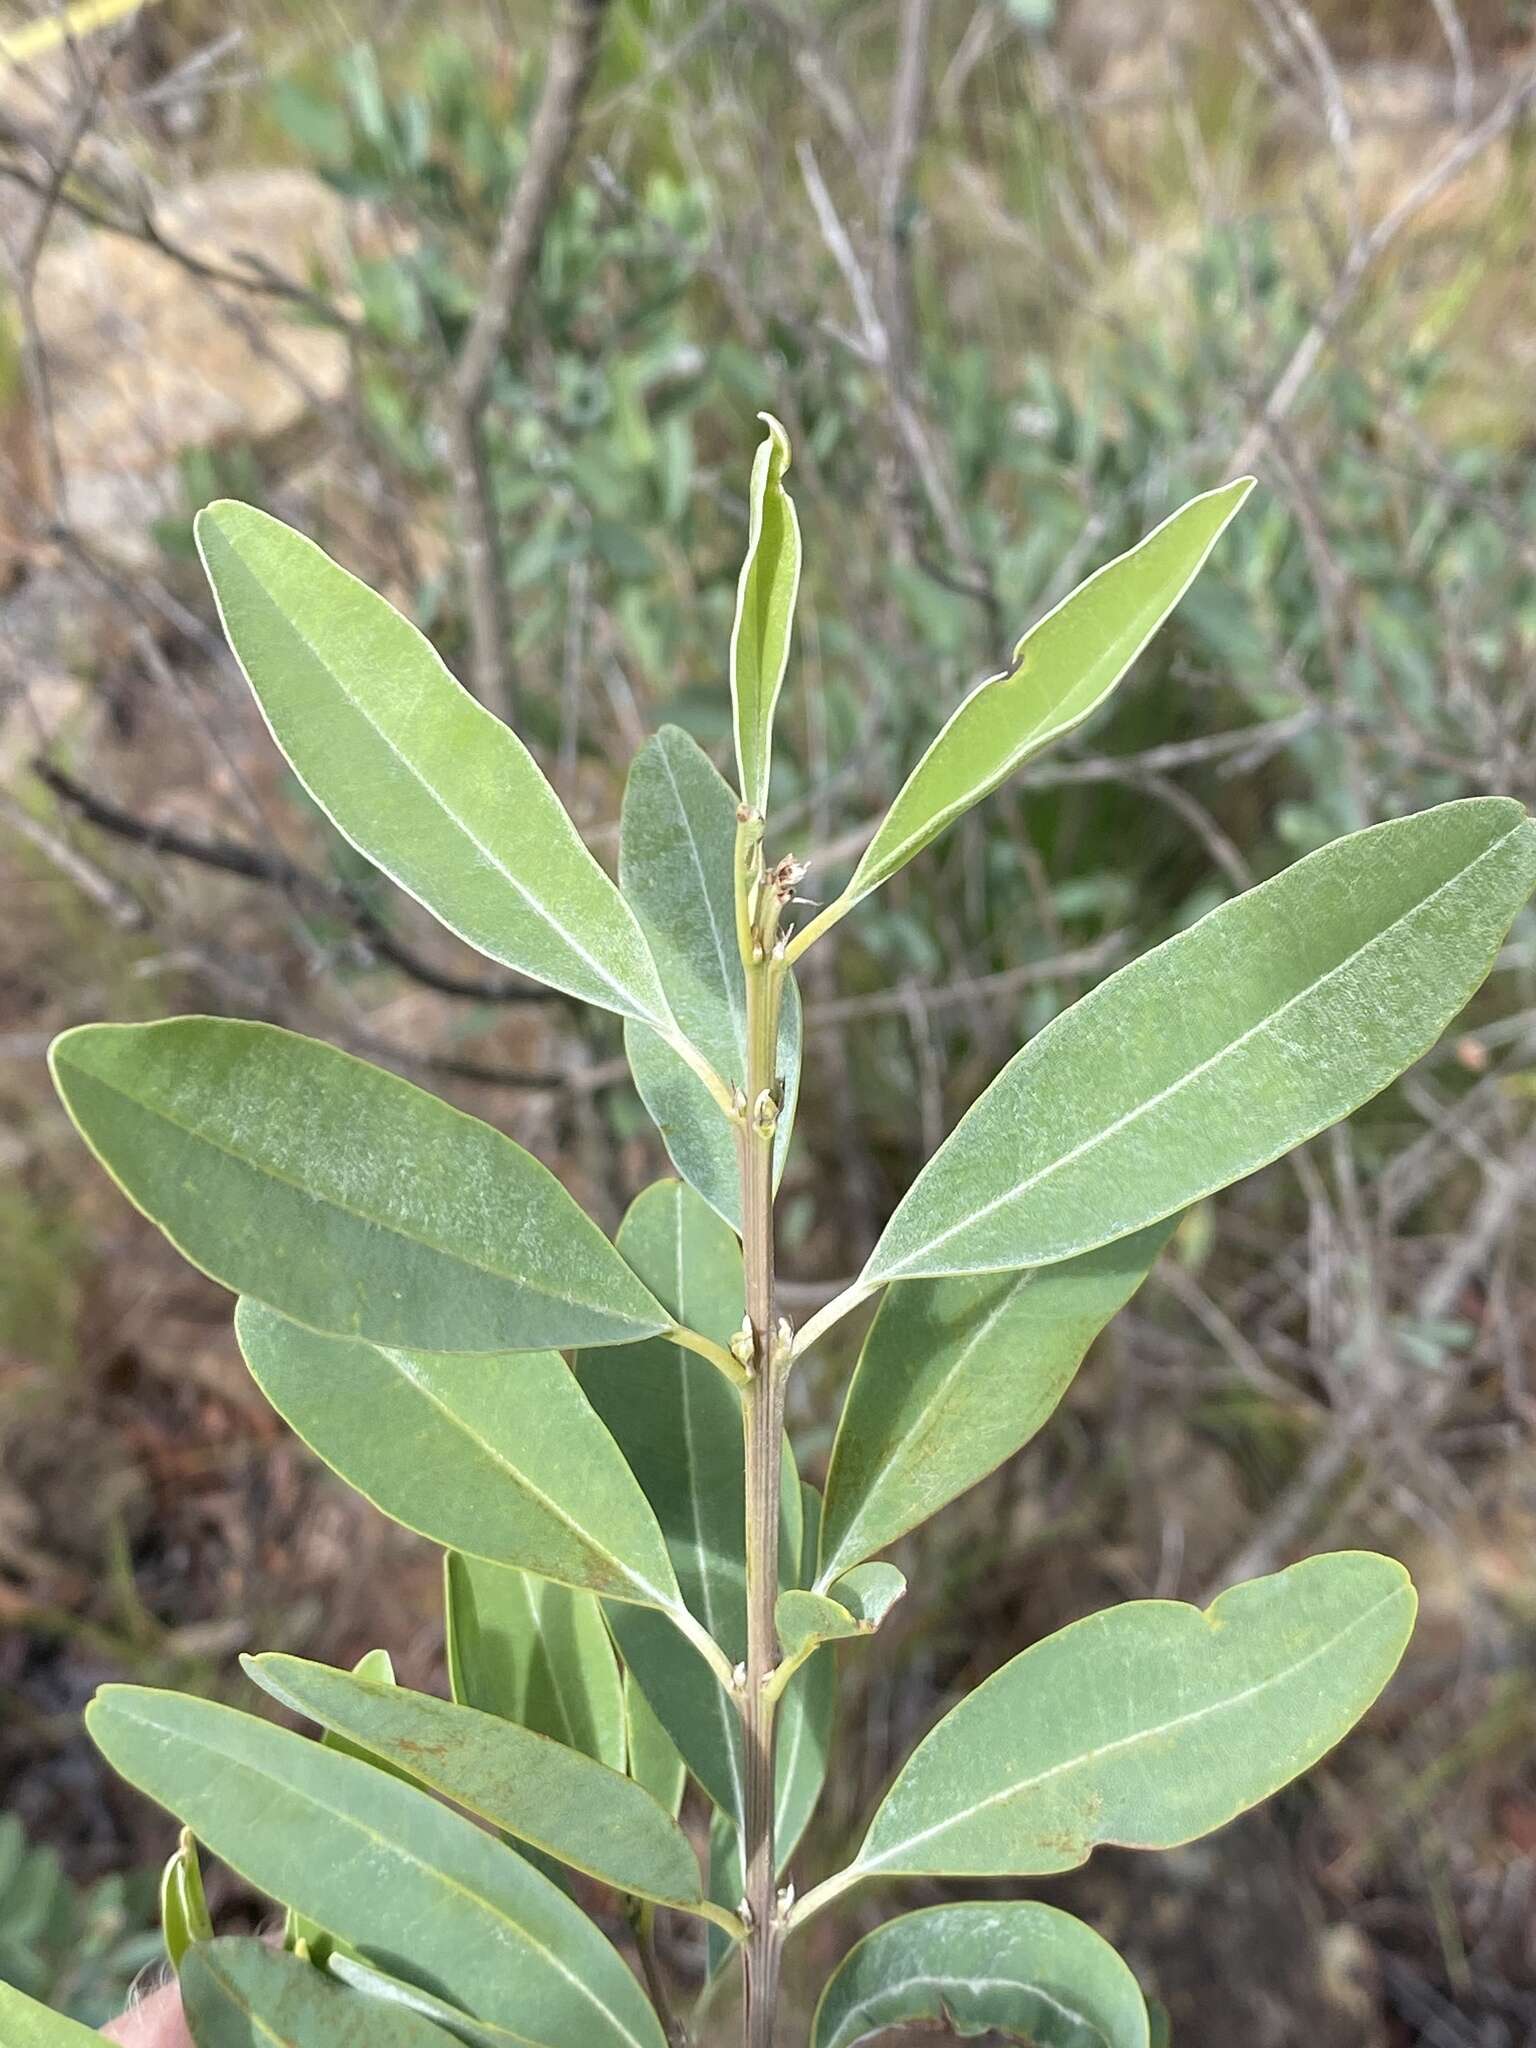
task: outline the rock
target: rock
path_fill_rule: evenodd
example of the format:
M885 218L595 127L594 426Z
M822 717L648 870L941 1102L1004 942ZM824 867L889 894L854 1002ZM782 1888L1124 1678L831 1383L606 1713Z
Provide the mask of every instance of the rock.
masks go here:
M158 249L119 235L91 230L57 242L43 256L37 276L37 318L49 359L57 443L66 481L70 522L86 539L121 562L153 560L152 523L179 507L178 460L187 450L245 443L267 445L340 396L347 379L347 346L339 332L295 319L293 308L274 296L209 282ZM222 269L238 269L244 251L291 277L307 280L317 264L339 270L345 247L345 203L318 179L296 169L226 172L190 188L157 212L158 227L173 246Z

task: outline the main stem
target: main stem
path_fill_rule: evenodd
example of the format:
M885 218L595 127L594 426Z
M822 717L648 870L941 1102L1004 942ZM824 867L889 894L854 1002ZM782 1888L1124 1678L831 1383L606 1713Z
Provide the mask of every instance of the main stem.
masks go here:
M774 1614L779 1571L781 1458L788 1345L780 1339L775 1303L773 1208L774 1150L780 1091L776 1072L779 1004L785 968L774 952L779 903L761 873L761 826L752 821L739 838L741 927L747 993L747 1095L738 1126L747 1322L750 1333L752 1374L743 1396L745 1457L745 1545L747 1584L747 1654L742 1702L745 1819L743 1853L748 1930L746 1952L747 2048L772 2048L783 1930L778 1915L775 1839L776 1740L774 1703L765 1688L779 1658Z

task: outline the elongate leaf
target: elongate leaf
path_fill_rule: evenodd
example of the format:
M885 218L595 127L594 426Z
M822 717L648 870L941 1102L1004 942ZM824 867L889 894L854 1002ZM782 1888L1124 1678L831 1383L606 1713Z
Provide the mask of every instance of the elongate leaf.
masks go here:
M579 1909L532 1866L479 1827L426 1794L358 1760L213 1702L134 1687L108 1686L87 1710L87 1726L106 1758L123 1777L183 1819L210 1849L253 1885L320 1925L389 1975L422 1979L432 1991L544 2048L589 2042L596 2048L664 2048L660 2027L623 1960Z
M793 1588L779 1593L774 1618L784 1657L797 1660L816 1644L874 1634L893 1604L906 1593L906 1578L897 1568L883 1562L861 1565L834 1582L827 1594Z
M452 1550L445 1558L445 1613L450 1683L455 1700L542 1734L618 1770L623 1768L626 1754L624 1702L618 1665L598 1600L593 1595Z
M1536 827L1513 800L1478 797L1344 837L1219 909L1117 973L1052 1022L1001 1072L915 1181L877 1245L861 1282L861 1292L892 1279L1014 1269L1066 1259L1144 1227L1270 1162L1373 1097L1430 1048L1487 973L1511 922L1536 882Z
M707 756L682 729L665 725L635 756L626 786L620 836L620 881L650 944L672 1009L690 1041L727 1082L744 1087L746 1072L746 992L735 922L734 884L736 799ZM739 1166L732 1124L693 1070L652 1029L627 1023L625 1045L637 1087L681 1174L736 1230L740 1227ZM781 1010L778 1068L786 1093L776 1136L775 1172L782 1173L794 1117L800 1076L802 1021L798 988L788 976Z
M674 1820L680 1811L686 1784L686 1765L631 1672L624 1675L623 1698L627 1740L627 1771L637 1784L642 1785Z
M680 1611L680 1596L661 1532L624 1459L558 1354L538 1352L507 1357L473 1357L388 1350L352 1339L319 1336L248 1300L236 1312L236 1335L257 1385L290 1426L333 1470L389 1516L435 1541L619 1599Z
M278 1951L255 1938L227 1938L192 1948L180 1981L184 2006L198 2048L450 2048L453 2037L424 2017L400 2005L385 2004L348 1990L309 1963Z
M199 513L195 533L227 636L276 740L310 794L353 845L479 951L571 995L675 1031L646 943L619 892L582 843L553 791L518 737L464 690L413 625L305 537L251 506L223 501Z
M102 2048L102 2036L79 2022L50 2010L0 1979L0 2040L6 2048Z
M552 1739L474 1708L365 1680L302 1659L270 1654L241 1660L253 1680L286 1706L414 1775L426 1786L549 1856L632 1895L690 1910L702 1899L699 1865L686 1838L653 1798L627 1777Z
M1080 1621L1016 1657L951 1711L916 1749L888 1792L848 1875L1034 1875L1077 1867L1097 1844L1166 1849L1211 1832L1304 1772L1349 1731L1390 1679L1411 1634L1417 1598L1401 1565L1367 1553L1336 1553L1230 1589L1207 1611L1164 1600L1129 1603Z
M317 1041L263 1024L189 1016L146 1025L89 1025L65 1032L49 1055L60 1096L89 1145L119 1185L192 1263L224 1284L316 1330L441 1351L486 1352L622 1341L666 1327L667 1317L549 1170L501 1133L375 1066Z
M189 1829L182 1829L178 1845L162 1871L159 1896L161 1925L166 1954L173 1969L179 1973L184 1957L196 1943L211 1940L214 1932L206 1901L195 1837Z
M1085 1924L1041 1902L1012 1902L940 1905L891 1920L858 1943L828 1980L814 2019L811 2048L850 2048L894 2028L928 2022L956 2035L995 2034L1044 2048L1149 2048L1148 2014L1135 1978L1113 1948Z
M739 581L736 616L731 639L730 666L740 792L743 802L759 813L766 813L769 793L773 718L786 667L801 566L801 541L796 511L782 483L792 458L787 437L780 423L767 413L759 415L769 430L754 459L750 488L748 545Z
M656 1514L687 1606L733 1664L745 1655L744 1476L740 1395L707 1361L665 1340L578 1355L576 1371L582 1387L619 1445ZM666 1180L641 1193L618 1231L620 1249L633 1268L687 1326L724 1344L740 1324L744 1298L740 1247L734 1234L691 1188ZM740 1730L738 1709L695 1653L647 1616L613 1609L609 1620L624 1659L669 1735L713 1799L735 1813L740 1802ZM788 1583L797 1573L801 1523L798 1483L786 1455L781 1570Z
M1030 758L1080 725L1103 704L1190 586L1226 526L1252 488L1253 478L1244 478L1191 500L1127 553L1097 571L1033 627L1017 644L1010 669L978 686L950 718L901 789L865 852L839 904L845 910L869 894Z
M991 1472L1029 1441L1054 1411L1093 1340L1145 1278L1173 1227L1165 1223L1059 1265L1006 1274L900 1283L885 1296L867 1335L846 1399L828 1471L820 1587L898 1539Z

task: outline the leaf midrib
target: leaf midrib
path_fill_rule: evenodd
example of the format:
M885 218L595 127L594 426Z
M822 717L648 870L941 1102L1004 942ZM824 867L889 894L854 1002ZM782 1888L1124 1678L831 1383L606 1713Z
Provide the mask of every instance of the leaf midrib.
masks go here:
M930 1985L942 1991L947 1986L963 1987L970 1990L1024 1992L1052 2008L1067 2020L1091 2030L1096 2039L1107 2047L1107 2038L1089 2014L1068 2006L1042 1987L1019 1979L971 1975L952 1970L920 1972L881 1986L878 1991L866 1995L849 2008L834 2039L857 2042L864 2036L847 2036L844 2030L848 2023L858 2021L886 1998Z
M1096 1764L1105 1758L1174 1733L1209 1717L1232 1710L1288 1681L1346 1641L1385 1608L1402 1600L1408 1589L1400 1584L1292 1665L1230 1695L1156 1725L1138 1729L1111 1742L1078 1753L1002 1789L889 1848L866 1862L860 1854L855 1866L864 1874L888 1867L922 1843L946 1833L998 1805L1008 1803L1059 1776ZM1210 1629L1212 1625L1209 1611L1198 1618ZM878 1813L870 1833L878 1824Z
M513 1939L536 1951L616 2028L636 2048L646 2048L614 2010L540 1938L489 1897L417 1853L399 1839L379 1831L344 1808L335 1808L311 1790L209 1740L206 1735L189 1737L181 1730L140 1711L136 1716L128 1712L125 1717L176 1741L191 1741L212 1755L285 1793L411 1865L446 1890L469 1901L511 1932ZM239 1868L230 1857L231 1867Z
M932 1256L943 1245L1029 1193L1182 1092L1258 1036L1270 1032L1288 1012L1421 915L1445 892L1460 885L1485 861L1492 858L1527 825L1524 818L1482 852L1339 961L1253 1025L1160 1090L933 1238L879 1275L883 1281L903 1277L903 1267ZM873 1257L863 1277L870 1277L875 1270Z
M384 1346L374 1346L429 1405L482 1452L485 1457L508 1476L512 1484L569 1531L583 1549L615 1566L626 1583L643 1590L663 1612L675 1611L677 1601L659 1592L642 1574L594 1537L562 1506L533 1482L529 1475L514 1463L419 1378L404 1352ZM605 1592L605 1597L619 1597L611 1592ZM520 1565L518 1569L528 1573L528 1568Z
M322 1207L328 1207L359 1222L474 1271L530 1292L611 1318L631 1319L607 1306L545 1284L533 1285L522 1275L487 1264L381 1217L374 1216L330 1193L317 1192L266 1161L240 1151L201 1128L172 1115L160 1100L139 1096L98 1071L75 1062L77 1072L194 1141Z
M1039 1268L1025 1268L962 1348L917 1417L881 1457L879 1469L839 1541L832 1561L822 1566L814 1590L824 1591L831 1581L864 1560L869 1551L850 1557L848 1553L859 1549L859 1531L869 1519L869 1511L892 1470L898 1466L914 1440L934 1430L936 1410L972 1358L978 1346L986 1340L1019 1297L1038 1278ZM837 1461L834 1445L833 1470Z
M479 837L465 819L461 817L440 791L397 745L391 736L349 689L340 674L299 624L286 613L261 579L230 544L235 561L244 571L252 587L276 618L280 626L292 634L330 678L339 694L375 734L390 754L491 868L503 878L534 913L548 925L552 933L616 995L622 998L621 1012L633 1014L633 996L600 961L594 958L564 926L549 907ZM647 1010L641 1020L661 1029L665 1037L669 1018ZM345 830L319 792L311 789L310 793L339 829ZM483 707L468 699L470 705L502 730L511 733ZM585 855L599 875L608 879L578 840L571 850ZM377 864L409 890L411 886L382 860ZM538 775L537 765L529 755L528 766ZM370 850L363 849L370 861L376 858ZM434 659L441 660L426 642ZM262 693L255 691L259 702Z
M733 1047L739 1060L743 1057L745 1042L745 988L730 973L730 962L736 958L733 930L729 951L719 922L715 900L710 891L692 821L674 772L664 738L658 751L684 832L709 926L731 1023Z

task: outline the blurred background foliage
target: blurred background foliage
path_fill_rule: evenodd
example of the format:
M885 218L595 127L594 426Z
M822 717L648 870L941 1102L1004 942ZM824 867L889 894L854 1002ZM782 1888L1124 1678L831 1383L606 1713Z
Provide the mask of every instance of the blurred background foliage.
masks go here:
M1468 792L1531 794L1536 744L1536 14L1526 0L1099 0L612 0L580 137L495 372L483 423L508 615L501 698L606 860L627 756L664 719L726 757L725 662L758 408L785 419L807 549L796 657L783 702L774 850L812 859L808 893L824 899L943 716L1051 603L1194 492L1252 465L1262 486L1109 716L1003 789L809 957L802 1139L780 1202L791 1306L803 1314L854 1269L912 1170L1020 1041L1116 964L1334 834ZM43 1086L45 1040L68 1022L200 1008L260 1015L334 1037L498 1121L554 1164L607 1227L662 1165L607 1025L488 976L326 830L277 760L221 651L190 544L190 514L213 494L244 495L304 527L416 617L462 675L471 646L444 401L526 153L550 24L530 5L173 0L0 69L0 191L12 290L0 322L0 977L0 1231L0 1775L0 1975L98 2019L143 1954L140 1871L165 1853L160 1825L98 1772L76 1720L94 1683L124 1674L232 1692L231 1653L254 1641L346 1660L385 1640L407 1681L437 1682L434 1561L341 1496L255 1403L215 1292L172 1260L91 1171ZM1051 1890L1123 1944L1185 2038L1489 2048L1536 2040L1536 1637L1530 1196L1536 1184L1536 920L1527 917L1459 1033L1352 1125L1195 1215L1043 1439L909 1546L921 1596L853 1666L831 1808L804 1861L832 1868L863 1805L947 1700L1040 1634L1110 1597L1207 1594L1229 1576L1358 1539L1404 1556L1426 1593L1415 1658L1364 1736L1274 1810L1149 1870L1115 1853ZM808 1370L798 1394L808 1476L819 1476L847 1350Z

